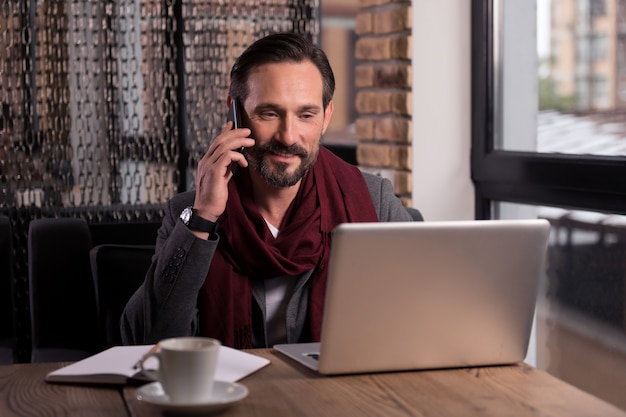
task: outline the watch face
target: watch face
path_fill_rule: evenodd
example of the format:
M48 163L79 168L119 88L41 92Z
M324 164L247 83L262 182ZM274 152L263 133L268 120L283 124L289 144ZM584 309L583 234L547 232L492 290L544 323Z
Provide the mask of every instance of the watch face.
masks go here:
M184 209L180 216L181 219L185 225L188 225L189 222L192 214L192 209L189 207L188 207Z

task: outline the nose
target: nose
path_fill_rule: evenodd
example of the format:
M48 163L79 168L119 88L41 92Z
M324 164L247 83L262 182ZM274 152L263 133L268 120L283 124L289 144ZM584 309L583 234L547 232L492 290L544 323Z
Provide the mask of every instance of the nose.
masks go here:
M296 143L297 134L295 128L296 124L295 123L296 121L294 116L289 115L285 115L281 120L278 133L278 140L287 147L295 143Z

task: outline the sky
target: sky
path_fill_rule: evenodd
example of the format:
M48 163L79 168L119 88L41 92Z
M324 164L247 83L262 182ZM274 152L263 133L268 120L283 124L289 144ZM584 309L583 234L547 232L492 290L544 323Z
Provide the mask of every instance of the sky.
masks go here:
M549 31L550 21L550 0L537 0L537 49L539 57L544 57L549 55L550 45Z

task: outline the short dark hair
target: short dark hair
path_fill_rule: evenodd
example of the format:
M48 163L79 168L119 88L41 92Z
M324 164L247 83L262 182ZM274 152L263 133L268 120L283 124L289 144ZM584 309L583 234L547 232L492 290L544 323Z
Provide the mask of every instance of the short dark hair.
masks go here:
M333 98L335 86L334 74L324 51L315 45L302 35L294 33L276 33L257 40L248 47L236 60L231 70L231 80L229 95L234 98L238 98L243 101L249 93L247 86L248 77L252 70L265 64L286 62L299 63L306 61L312 62L320 71L323 81L323 104L324 110Z

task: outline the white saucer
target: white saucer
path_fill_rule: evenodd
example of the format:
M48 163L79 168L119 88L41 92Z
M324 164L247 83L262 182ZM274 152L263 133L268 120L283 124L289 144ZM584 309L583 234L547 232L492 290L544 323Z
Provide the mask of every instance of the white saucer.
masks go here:
M169 414L193 414L214 412L221 410L242 399L248 395L248 389L242 384L219 381L215 381L213 385L213 392L212 399L207 402L199 403L172 403L164 391L160 383L156 382L150 383L138 388L137 393L138 400L154 405Z

